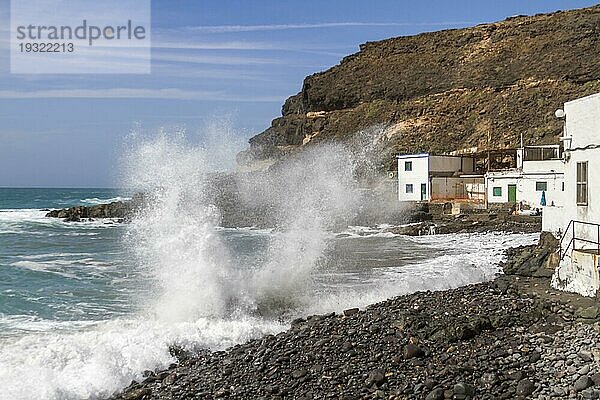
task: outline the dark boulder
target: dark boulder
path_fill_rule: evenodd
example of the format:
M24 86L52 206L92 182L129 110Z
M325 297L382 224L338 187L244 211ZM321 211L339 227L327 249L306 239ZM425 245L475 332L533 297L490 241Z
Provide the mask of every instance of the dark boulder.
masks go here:
M547 232L542 232L538 245L520 246L515 248L511 248L506 251L507 260L500 264L505 274L535 277L551 277L558 263L558 256L557 252L559 244L557 239L551 234Z

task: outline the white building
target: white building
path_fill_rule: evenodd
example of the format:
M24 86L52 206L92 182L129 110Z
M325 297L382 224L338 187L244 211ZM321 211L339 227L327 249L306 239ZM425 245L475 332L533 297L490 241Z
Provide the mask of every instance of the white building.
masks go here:
M553 278L553 286L562 289L590 296L596 295L600 286L600 278L598 273L600 253L600 184L600 93L565 103L564 110L557 111L557 116L565 118L564 142L565 180L564 203L562 207L545 207L543 211L543 230L561 234L560 264Z
M553 146L527 146L516 150L517 167L512 169L488 172L485 176L486 186L486 195L488 204L492 203L521 203L533 208L542 208L542 197L544 197L546 205L554 205L559 206L563 204L564 184L564 167L559 145Z
M397 156L398 166L398 197L400 201L470 200L483 201L485 193L483 177L479 175L474 175L475 167L475 159L471 157L459 156L439 156L425 153Z

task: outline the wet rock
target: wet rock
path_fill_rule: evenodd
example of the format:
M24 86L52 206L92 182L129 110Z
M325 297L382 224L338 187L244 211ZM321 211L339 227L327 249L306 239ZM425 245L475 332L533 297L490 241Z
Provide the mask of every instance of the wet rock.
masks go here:
M425 400L444 400L444 390L441 388L437 388L433 390L426 396Z
M527 379L523 379L519 381L517 385L516 390L517 395L522 396L528 396L532 394L535 390L536 388L534 383Z
M67 222L72 222L91 221L95 219L110 218L122 222L126 220L132 216L134 212L145 204L146 200L142 195L138 194L133 196L131 200L127 201L119 201L106 204L102 204L91 206L79 206L63 209L49 211L45 216L52 218L59 218L63 219Z
M549 260L552 255L555 254L558 248L558 240L551 234L547 232L542 232L538 245L522 246L514 248L508 249L506 253L507 258L506 261L500 264L505 274L535 277L550 277L553 275L555 266Z
M356 314L360 311L359 310L358 308L352 308L343 311L343 314L348 317Z
M461 382L454 385L453 390L454 394L454 398L458 398L463 399L474 395L474 388L472 385L465 383Z
M600 388L600 372L599 372L592 375L591 378L594 384L594 386L599 386Z
M298 379L304 377L306 374L307 376L307 371L304 369L297 369L292 372L292 376L294 379Z
M579 392L590 387L594 385L593 381L589 376L585 375L580 377L575 381L574 385L574 389Z
M163 384L168 385L173 385L177 379L177 374L173 373L171 374L170 374L163 380Z
M374 383L374 384L378 385L384 382L385 378L385 373L381 370L377 369L370 372L368 376L367 383L368 381L369 386Z
M488 372L483 374L480 380L481 385L485 388L487 389L491 389L492 388L497 384L498 380L496 373L492 372Z
M123 400L139 400L143 398L145 396L147 396L151 394L151 390L148 388L142 387L140 388L135 388L130 390L126 393L123 396Z
M404 348L403 353L404 359L408 359L417 358L423 357L425 354L423 350L415 344L409 343Z
M577 317L585 319L595 319L599 317L600 315L600 307L596 306L589 306L591 307L581 308L577 309L576 314Z

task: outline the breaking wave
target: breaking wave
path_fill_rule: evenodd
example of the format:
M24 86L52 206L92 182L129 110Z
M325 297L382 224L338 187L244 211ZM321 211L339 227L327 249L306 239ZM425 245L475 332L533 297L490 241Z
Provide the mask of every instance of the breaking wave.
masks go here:
M60 253L44 252L48 257L20 257L9 267L66 279L103 277L108 267L123 274L117 278L135 283L127 300L136 304L127 315L107 315L103 320L88 321L72 314L67 322L23 315L0 316L0 328L25 333L0 340L0 399L73 399L106 397L140 377L143 370L167 367L173 360L168 347L221 349L255 337L284 330L289 320L298 314L327 312L369 303L416 290L445 289L492 278L498 271L495 265L507 245L534 242L532 235L442 235L434 237L409 238L387 232L389 226L365 227L347 226L361 204L361 195L356 189L356 170L352 152L340 145L328 144L311 147L291 158L285 167L272 168L268 173L236 176L240 205L269 209L275 228L221 228L222 212L217 205L209 183L242 145L227 124L210 127L207 140L195 145L181 132L163 132L144 138L143 132L133 132L131 145L123 164L125 187L147 195L147 203L124 229L123 244L134 261L127 271L95 262L79 250L66 265ZM85 232L85 226L45 220L39 210L0 213L0 220L15 218L34 223L49 223L64 231ZM89 202L114 200L90 198Z

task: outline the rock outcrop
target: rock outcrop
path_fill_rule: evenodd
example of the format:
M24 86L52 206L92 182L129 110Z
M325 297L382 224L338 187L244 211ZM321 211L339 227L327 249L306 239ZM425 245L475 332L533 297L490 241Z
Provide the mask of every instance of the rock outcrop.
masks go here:
M546 232L542 232L540 238L538 245L522 246L508 249L506 253L507 260L501 264L505 274L533 277L551 277L559 263L557 251L559 247L559 241L550 233Z
M385 128L377 143L384 160L382 167L392 165L394 153L424 151L443 153L466 148L474 148L478 151L517 147L521 133L527 144L555 143L562 130L562 122L554 118L554 111L566 101L600 91L600 5L584 9L510 18L501 22L485 24L466 29L448 30L367 43L360 46L360 51L343 59L338 66L306 78L300 93L289 98L284 104L281 117L275 119L266 131L250 139L250 149L239 156L239 162L250 164L254 161L281 158L291 151L323 141L345 139L368 127L379 125Z
M44 216L54 218L60 218L68 222L78 222L93 219L110 218L117 219L120 223L131 217L135 211L144 204L144 196L140 194L135 194L131 200L113 202L106 204L102 204L91 206L79 206L63 209L52 210Z

